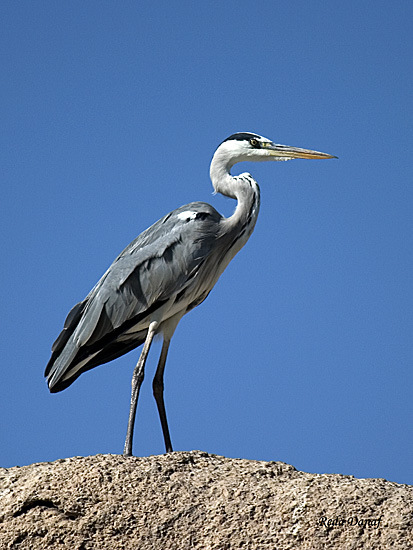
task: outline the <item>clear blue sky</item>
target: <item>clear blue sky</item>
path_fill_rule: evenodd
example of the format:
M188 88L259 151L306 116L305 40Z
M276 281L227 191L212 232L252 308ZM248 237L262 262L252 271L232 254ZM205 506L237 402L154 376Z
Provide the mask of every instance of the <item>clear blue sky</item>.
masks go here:
M250 171L261 185L262 207L256 230L203 305L183 319L173 340L166 372L166 403L175 450L199 449L232 457L284 461L308 472L332 472L412 483L412 343L413 325L412 198L412 2L400 1L390 7L385 1L278 2L214 1L208 2L6 1L0 3L1 108L1 348L2 356L0 465L7 467L77 455L122 452L129 405L131 375L140 350L83 375L61 394L50 395L42 375L52 345L71 306L83 299L117 254L139 233L170 210L193 200L208 201L227 216L233 211L234 201L213 195L208 173L210 159L218 143L235 131L254 131L281 143L337 154L339 160L237 165L237 171ZM157 343L150 356L138 409L134 448L136 456L163 453L163 442L150 384L161 345Z

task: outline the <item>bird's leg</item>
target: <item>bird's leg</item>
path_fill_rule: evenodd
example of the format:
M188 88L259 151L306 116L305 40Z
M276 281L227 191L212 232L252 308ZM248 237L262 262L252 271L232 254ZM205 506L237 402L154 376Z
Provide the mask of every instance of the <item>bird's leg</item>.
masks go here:
M132 445L136 411L140 388L144 377L144 370L147 357L152 342L155 335L158 324L157 322L152 322L149 326L147 334L142 351L133 373L131 385L132 387L131 396L131 400L127 432L123 454L125 456L132 456Z
M156 401L162 428L165 443L166 453L172 452L173 451L168 427L164 399L164 381L163 383L165 364L170 343L170 339L164 339L160 357L154 379L153 380L153 394Z

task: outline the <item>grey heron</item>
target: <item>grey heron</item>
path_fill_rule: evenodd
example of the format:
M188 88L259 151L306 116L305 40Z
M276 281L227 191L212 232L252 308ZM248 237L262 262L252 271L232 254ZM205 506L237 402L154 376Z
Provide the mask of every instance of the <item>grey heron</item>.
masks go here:
M52 354L45 371L50 392L60 392L69 386L84 372L121 356L143 344L143 348L133 373L130 409L123 455L131 456L137 401L143 379L146 359L155 335L162 334L163 340L160 357L153 381L153 391L161 423L166 451L171 453L172 447L164 403L164 369L171 339L180 320L184 315L204 301L231 260L245 244L254 230L260 208L260 192L258 184L248 172L233 176L229 170L240 161L282 161L299 158L308 159L326 159L335 157L325 153L277 144L255 133L235 133L222 142L213 156L210 167L210 176L214 190L237 201L234 213L226 219L211 205L201 202L192 202L172 211L143 232L123 250L84 300L73 307L66 318L62 331L52 346Z

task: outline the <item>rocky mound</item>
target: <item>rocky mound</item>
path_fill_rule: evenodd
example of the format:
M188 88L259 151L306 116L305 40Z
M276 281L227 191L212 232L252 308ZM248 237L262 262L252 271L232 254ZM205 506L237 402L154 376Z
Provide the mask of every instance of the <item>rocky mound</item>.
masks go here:
M53 549L94 550L243 549L247 550L358 549L412 548L413 532L413 487L376 479L356 479L350 476L307 474L281 462L263 462L233 459L192 451L144 458L107 455L73 458L0 470L0 549Z

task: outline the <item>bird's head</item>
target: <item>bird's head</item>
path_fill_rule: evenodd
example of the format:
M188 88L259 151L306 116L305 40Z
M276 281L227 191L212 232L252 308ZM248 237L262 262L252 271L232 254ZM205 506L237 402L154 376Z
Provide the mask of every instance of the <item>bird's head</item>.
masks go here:
M210 168L210 176L215 191L236 199L236 189L234 186L235 179L230 175L230 171L233 165L240 162L247 161L283 161L300 158L307 159L322 159L337 158L332 155L316 151L277 144L266 138L256 134L243 132L245 133L235 133L222 142L217 149L213 157Z
M283 161L300 158L307 159L320 159L337 158L332 155L316 151L277 144L262 136L252 133L243 132L233 134L221 143L216 152L222 159L227 161L227 166L231 167L236 163L244 161Z

